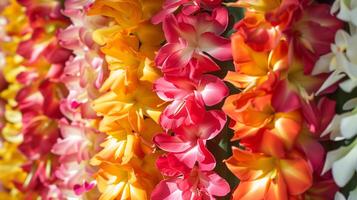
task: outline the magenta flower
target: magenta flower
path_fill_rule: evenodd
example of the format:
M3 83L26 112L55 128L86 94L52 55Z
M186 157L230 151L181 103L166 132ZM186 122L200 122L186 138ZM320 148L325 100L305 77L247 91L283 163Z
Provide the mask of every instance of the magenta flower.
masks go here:
M167 76L167 77L158 79L154 85L154 89L162 100L172 103L166 107L160 118L160 123L164 129L173 129L183 125L189 125L197 123L202 119L202 115L205 111L204 105L212 106L222 101L222 99L228 95L228 89L225 85L222 80L212 75L204 75L199 78L194 80L184 77L179 77Z
M182 6L182 12L186 15L190 15L197 11L201 8L210 9L214 8L220 5L222 0L166 0L164 4L163 5L163 9L152 18L152 23L157 24L161 23L167 16L173 13Z
M198 163L199 168L202 170L213 170L215 166L215 159L206 147L206 141L211 139L218 135L223 128L226 121L226 116L222 111L215 110L206 112L202 121L198 124L187 126L182 126L172 131L176 134L172 136L165 133L159 134L154 137L154 141L158 147L168 152L170 152L176 157L178 161L186 165L187 167L192 168Z
M229 193L230 189L229 185L226 181L213 171L202 171L195 167L191 170L187 169L181 172L181 176L175 177L170 178L162 181L158 184L152 193L151 199L156 200L182 199L185 200L215 199L215 196L224 196ZM167 164L170 165L169 161Z
M156 63L165 75L186 76L194 77L203 73L219 70L219 67L208 55L221 61L226 61L232 58L230 40L220 36L226 29L228 22L228 14L226 8L220 7L213 10L211 15L207 13L200 13L194 16L189 16L179 13L177 16L171 15L166 18L163 24L163 29L168 43L163 46L159 51L156 58Z

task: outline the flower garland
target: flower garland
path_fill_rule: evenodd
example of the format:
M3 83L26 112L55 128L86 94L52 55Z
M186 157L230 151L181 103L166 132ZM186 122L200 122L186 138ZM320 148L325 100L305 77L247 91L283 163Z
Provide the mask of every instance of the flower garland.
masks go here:
M109 21L107 26L94 31L93 39L100 47L101 52L105 55L105 60L109 70L108 76L99 90L103 95L95 99L93 103L93 108L102 119L99 123L99 130L107 135L106 140L100 145L104 148L92 158L91 164L100 167L95 176L101 195L99 199L148 199L152 190L161 178L155 167L154 162L158 155L152 143L152 137L154 133L161 131L157 123L163 104L152 90L152 83L161 76L159 72L154 65L154 53L159 47L163 40L162 32L159 26L155 26L150 23L150 19L154 13L158 11L161 6L161 1L157 0L146 1L140 0L95 0L89 11L90 15L106 17Z
M98 199L103 200L126 199L205 199L228 198L240 200L274 199L352 200L357 197L356 173L357 145L355 121L357 110L355 91L357 85L355 67L357 54L354 45L357 41L356 0L336 0L332 6L311 0L239 0L235 1L209 0L2 0L0 6L0 170L0 175L0 199ZM240 180L238 184L230 175L230 171ZM230 131L234 136L227 142Z
M328 151L323 171L324 174L330 170L336 183L345 193L340 192L336 193L335 200L351 200L357 198L357 187L353 176L356 171L356 155L357 146L355 122L356 116L356 96L353 91L357 87L356 80L356 75L354 67L357 63L356 59L357 53L354 46L357 42L357 21L353 16L357 14L356 9L357 1L342 1L336 0L332 8L331 13L337 13L338 18L349 24L349 31L342 30L338 30L335 36L335 42L331 46L331 51L320 58L315 67L314 74L331 73L328 78L321 87L320 90L322 92L327 88L332 85L338 84L341 89L346 93L350 93L349 99L343 106L343 113L335 115L333 119L322 135L323 136L329 135L330 138L335 144L334 150ZM349 181L352 185L348 186Z
M273 2L269 1L255 1L245 0L227 5L246 8L244 18L234 26L236 31L232 36L232 49L235 68L235 72L229 72L224 79L243 91L228 97L223 107L224 112L232 119L230 126L234 131L233 141L239 140L240 148L234 147L232 156L226 162L227 166L241 181L233 193L233 199L330 199L337 189L333 182L328 175L320 176L325 152L319 141L320 134L328 124L334 114L334 108L335 102L324 97L314 99L314 95L326 78L326 74L313 77L311 73L318 58L329 51L329 45L338 29L342 27L342 23L329 13L330 7L324 4L319 4L311 1L287 0ZM324 37L319 36L323 31ZM324 23L320 23L323 18Z
M99 89L103 81L105 74L105 69L103 66L103 58L99 51L99 46L95 44L92 38L92 33L95 29L103 27L107 24L107 20L99 16L92 17L87 15L89 8L93 2L92 0L81 1L67 0L64 6L63 14L71 19L72 24L58 34L59 43L63 47L72 51L73 54L66 63L61 76L60 80L66 87L68 91L68 96L61 101L60 108L64 116L58 123L62 137L58 139L56 143L52 148L52 152L60 156L59 160L61 164L54 174L62 181L58 184L65 198L70 198L93 199L98 198L98 192L92 189L96 186L92 176L97 169L89 166L89 159L99 150L99 144L102 140L102 136L97 130L96 120L98 120L96 114L91 108L91 104L95 98L99 97Z
M217 196L225 196L230 190L228 183L213 171L217 162L206 146L206 142L217 136L223 128L226 122L226 115L221 110L206 110L206 106L212 106L221 102L228 94L228 89L220 78L205 73L216 71L221 69L210 56L221 61L231 60L230 40L220 36L226 30L228 23L228 10L221 6L221 0L217 1L181 1L177 4L166 0L163 6L163 10L153 17L153 23L162 23L167 42L158 52L155 61L165 76L157 80L154 85L154 89L160 98L169 103L160 117L160 124L166 132L155 135L154 141L157 146L168 153L160 157L157 161L157 167L165 177L156 187L152 194L150 199L196 199L200 198L211 199ZM174 13L180 8L181 12Z
M22 122L23 126L22 131L23 140L18 149L25 155L27 160L23 168L28 174L24 182L18 184L18 188L23 191L26 199L34 198L51 199L62 199L63 195L57 184L57 178L54 172L59 168L58 156L50 152L60 135L57 122L63 117L59 106L61 99L65 96L67 92L63 84L60 83L60 77L63 71L64 64L71 52L60 47L57 39L55 35L59 29L67 26L68 22L64 16L60 12L61 7L60 2L52 1L24 0L18 2L24 7L26 16L29 23L29 37L19 43L16 53L24 58L22 64L26 69L17 75L17 80L23 85L16 95L16 99L20 111L22 115Z
M1 123L0 128L1 132L0 139L0 171L2 172L0 176L0 199L19 199L23 198L23 194L16 188L16 183L22 182L26 179L26 174L21 167L25 161L25 159L18 149L18 145L22 142L22 135L20 134L22 125L21 122L21 113L18 109L18 105L15 99L17 93L21 87L15 77L24 69L21 65L24 59L20 56L16 55L16 50L20 42L26 39L27 35L27 20L25 16L24 9L14 0L9 1L2 1L0 4L1 19L0 17L0 65L1 71L0 80L0 101Z

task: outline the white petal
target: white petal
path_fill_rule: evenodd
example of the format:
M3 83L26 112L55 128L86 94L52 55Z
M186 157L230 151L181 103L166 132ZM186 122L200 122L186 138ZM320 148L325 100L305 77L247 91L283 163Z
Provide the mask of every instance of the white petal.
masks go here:
M322 173L323 174L330 170L335 162L341 158L346 154L349 152L350 148L346 147L341 147L335 150L327 152L325 163L323 168Z
M317 91L316 95L317 95L329 87L337 82L344 77L345 77L345 74L340 73L340 71L334 71L334 72L330 74L330 75L325 81L318 91Z
M349 139L353 137L357 134L357 113L349 116L343 117L341 121L341 133L345 138Z
M335 194L335 196L334 200L346 200L346 199L342 193L338 192Z
M353 89L357 87L357 80L347 79L349 80L346 80L340 83L339 85L342 90L348 93L351 93Z
M334 15L340 8L340 4L341 2L340 1L342 0L335 0L331 8L331 14Z
M338 115L336 114L324 131L321 133L320 137L323 137L329 134L330 134L330 139L334 141L338 141L346 139L340 134L340 128L341 120L345 115L346 114L340 115Z
M326 73L330 72L330 71L329 67L332 60L334 56L334 54L332 53L328 53L328 54L321 56L319 60L317 61L315 66L312 72L312 75L318 75L316 74Z
M357 98L355 98L348 100L343 106L343 110L351 110L357 107Z
M338 186L343 187L347 184L354 174L356 170L357 160L357 145L356 147L357 140L351 144L347 147L341 147L339 150L338 155L349 149L351 150L345 155L345 156L338 160L333 163L332 169L332 173L336 183Z

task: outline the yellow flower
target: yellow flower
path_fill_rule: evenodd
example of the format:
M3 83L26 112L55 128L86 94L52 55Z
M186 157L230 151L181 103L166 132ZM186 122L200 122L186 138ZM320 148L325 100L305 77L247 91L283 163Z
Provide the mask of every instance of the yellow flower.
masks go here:
M152 167L156 159L156 155L151 156L147 156L142 160L136 160L135 164L131 163L130 165L102 164L100 169L96 175L97 182L99 190L102 194L99 200L112 200L116 199L127 200L140 200L149 199L151 192L155 186L160 180L160 175L158 171Z
M103 162L107 162L121 164L126 164L130 162L133 158L143 158L145 155L153 153L153 149L152 139L154 134L158 133L162 131L161 127L149 118L144 119L144 124L143 131L139 133L132 131L130 125L124 122L118 121L108 122L102 123L100 127L100 131L107 133L109 135L106 140L100 145L104 148L94 156L91 161L91 165L98 165Z
M108 92L100 97L94 101L93 107L96 112L106 120L110 121L123 120L127 121L136 132L141 132L143 129L144 120L144 116L149 117L157 123L161 112L163 103L156 95L152 90L152 86L148 84L140 83L135 90L131 90L124 94L120 93L116 93L112 91Z
M13 181L22 182L24 181L26 177L26 173L21 168L25 160L24 156L18 151L17 146L18 145L10 143L5 141L1 143L0 152L0 171L4 173L0 173L0 181L3 187L4 187L10 190L17 190L15 186Z

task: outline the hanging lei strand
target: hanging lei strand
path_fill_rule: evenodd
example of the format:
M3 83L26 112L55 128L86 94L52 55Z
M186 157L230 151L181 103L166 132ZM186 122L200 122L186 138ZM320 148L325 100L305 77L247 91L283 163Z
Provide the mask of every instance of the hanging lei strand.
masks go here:
M158 49L163 41L163 34L159 26L152 25L149 20L161 7L161 0L96 0L88 11L89 15L102 16L109 20L108 25L93 32L93 40L100 46L100 50L104 54L109 73L100 89L102 95L94 100L93 108L101 118L98 130L106 134L106 140L100 145L104 148L91 159L91 164L99 168L95 175L101 195L99 199L103 200L120 199L148 199L155 185L160 181L161 177L155 166L155 161L158 155L154 148L152 141L153 134L161 131L158 120L163 107L163 103L152 90L153 82L161 76L154 63L154 54Z
M239 140L240 147L234 147L232 156L226 162L227 166L241 181L233 193L233 199L247 200L264 199L270 200L281 199L331 199L337 189L329 174L321 176L323 161L325 154L324 149L319 142L321 133L326 127L334 114L335 102L323 96L314 99L315 94L326 79L327 75L312 76L311 73L318 58L328 52L330 42L338 29L342 27L342 23L329 13L330 6L303 0L263 1L258 2L247 0L231 3L226 5L246 8L244 18L234 26L236 31L231 37L235 72L228 72L225 79L243 91L239 94L234 94L227 98L223 109L232 120L230 124L234 132L233 141ZM326 93L334 90L332 86ZM322 38L320 33L324 33Z
M206 147L206 142L216 137L222 130L226 122L226 115L221 110L206 110L206 106L213 106L221 102L228 94L228 89L220 78L206 73L221 70L212 58L222 61L231 60L230 40L220 36L226 30L228 23L228 10L221 6L221 1L202 1L194 0L177 2L165 1L162 10L152 18L152 22L156 24L161 22L167 42L158 52L155 61L164 76L155 82L154 89L160 98L169 104L160 116L160 124L166 132L155 135L154 140L157 147L167 152L158 159L156 163L159 170L165 178L156 187L151 196L152 200L167 199L212 199L216 197L222 197L229 193L230 189L228 183L213 171L216 165L216 161L213 155Z
M0 140L0 171L5 173L0 174L0 199L21 199L23 196L21 192L17 189L16 184L24 181L26 177L26 174L21 167L25 161L25 158L18 149L18 145L22 142L21 127L21 113L18 108L18 104L15 100L16 95L21 86L16 79L16 76L25 68L20 64L23 62L23 58L15 53L20 42L26 39L28 29L26 16L25 18L24 8L15 1L15 0L1 2L0 9L1 14L0 23L0 61L1 59L0 68L1 68L0 87L1 92L0 95L1 123L0 127L1 131Z
M348 27L348 31L341 29L336 33L334 43L331 44L331 51L320 58L315 67L313 74L331 73L319 90L320 94L324 92L330 87L337 84L341 90L337 93L338 97L343 96L350 100L343 103L340 109L340 113L335 115L333 119L322 135L324 137L328 136L334 142L327 155L323 170L323 174L332 172L333 177L340 190L335 196L335 200L352 200L357 198L357 187L355 178L357 154L356 123L357 109L355 88L357 87L356 79L357 75L355 69L357 62L356 58L357 54L356 48L357 42L357 22L356 18L357 10L357 0L345 1L336 0L331 9L331 13L335 13L339 19L347 23Z
M18 186L24 193L24 198L62 199L63 195L57 184L57 178L54 172L59 168L58 157L50 151L60 136L58 126L58 122L63 116L60 111L60 101L66 96L67 91L63 84L59 82L63 70L64 64L71 52L60 47L56 36L58 28L65 28L69 23L61 13L61 5L59 1L22 0L19 1L24 8L30 26L29 37L20 43L17 49L17 53L24 58L22 64L26 69L17 75L17 80L23 85L15 97L22 115L22 122L23 126L22 131L23 141L18 148L26 157L27 161L23 167L28 174L23 183L19 183Z

